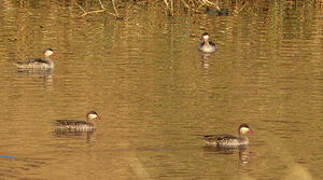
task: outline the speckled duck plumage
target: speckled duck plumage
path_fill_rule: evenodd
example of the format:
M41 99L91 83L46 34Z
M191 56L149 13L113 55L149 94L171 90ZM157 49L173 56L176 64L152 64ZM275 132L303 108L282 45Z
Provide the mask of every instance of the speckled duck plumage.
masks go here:
M54 69L54 63L49 57L53 55L54 56L56 56L56 54L53 49L49 48L44 51L44 59L38 58L36 58L30 59L25 62L17 62L13 64L18 68L18 71L24 71L41 70L50 70Z
M88 121L97 120L101 120L100 116L94 111L91 111L87 113L87 119L86 121L80 120L57 120L56 123L56 128L59 129L63 129L73 131L92 131L96 129L96 126L94 122L90 122Z
M249 126L249 125L244 123L240 125L238 130L239 132L239 137L234 136L230 135L219 135L221 136L215 135L208 135L204 136L203 140L207 145L216 147L225 148L235 148L241 146L245 146L249 144L249 141L247 136L245 135L248 134L252 134L253 132L253 131Z
M216 44L211 41L209 41L209 34L207 33L203 33L200 40L201 40L201 42L198 47L199 50L204 53L212 53L216 51L217 49Z

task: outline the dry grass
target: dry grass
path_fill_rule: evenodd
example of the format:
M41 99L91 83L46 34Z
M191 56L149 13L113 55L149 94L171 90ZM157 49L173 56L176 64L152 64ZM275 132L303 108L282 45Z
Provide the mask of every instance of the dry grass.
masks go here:
M215 11L221 12L224 5L228 5L232 8L231 13L236 15L241 13L243 11L249 11L255 9L262 4L269 2L262 0L130 0L126 1L106 0L92 0L92 2L98 2L100 7L98 10L88 11L83 7L76 2L78 1L74 1L79 8L80 8L82 12L81 16L86 16L90 14L105 13L115 17L117 19L122 19L122 15L118 13L118 5L116 4L128 3L132 2L136 3L155 4L161 8L163 8L168 16L174 16L181 13L189 11L195 13L203 13L207 11L205 10L211 8ZM305 0L301 3L311 3L316 2L315 0ZM110 5L114 8L110 12L104 5L105 4L106 6Z

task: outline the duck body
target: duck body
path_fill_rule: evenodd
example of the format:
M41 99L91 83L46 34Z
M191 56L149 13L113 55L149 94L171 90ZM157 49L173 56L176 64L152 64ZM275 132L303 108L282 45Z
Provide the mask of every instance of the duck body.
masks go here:
M221 16L228 16L229 14L229 10L225 8L221 9L212 9L208 7L207 7L205 11L204 10L205 14L207 14Z
M206 42L204 42L200 43L198 48L201 52L208 53L212 53L216 51L217 49L215 43L214 43L210 41Z
M85 131L83 132L94 131L96 128L96 126L94 122L90 122L88 121L95 120L101 120L101 119L95 111L90 111L87 115L87 121L81 120L56 120L56 129L62 130L77 131Z
M56 128L61 129L67 129L73 131L92 131L96 129L96 125L90 122L79 120L57 120L56 123Z
M230 135L223 135L219 136L215 135L207 135L205 136L204 137L204 142L208 145L210 146L221 147L219 148L224 147L222 148L228 147L226 148L231 148L248 145L249 143L249 141L247 137L238 137Z
M25 62L17 62L14 64L18 69L18 71L25 71L42 70L40 71L47 70L53 70L54 68L54 62L48 57L52 55L55 56L56 56L56 53L50 48L49 48L44 51L44 53L45 59L37 58L30 59Z
M54 69L54 62L49 59L42 59L39 58L35 59L30 59L26 62L17 62L15 65L17 66L18 70L47 70Z
M201 38L201 42L198 47L199 50L204 53L212 53L216 51L217 49L216 44L211 41L209 41L209 34L207 33L203 33Z
M234 136L230 135L207 135L203 137L203 141L207 144L205 145L221 148L237 148L242 146L246 146L249 144L249 140L246 134L252 134L253 132L251 128L246 124L241 124L239 127L239 137Z

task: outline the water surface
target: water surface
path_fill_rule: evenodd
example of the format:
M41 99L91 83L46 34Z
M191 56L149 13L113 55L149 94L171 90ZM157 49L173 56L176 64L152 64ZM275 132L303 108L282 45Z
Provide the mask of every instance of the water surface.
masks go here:
M323 148L322 117L323 88L322 83L322 39L319 3L302 3L294 4L287 1L250 4L239 14L234 13L234 5L220 4L231 12L228 16L182 13L170 18L162 11L161 4L120 2L120 11L124 16L124 20L115 20L112 16L99 14L79 18L81 12L75 4L52 1L22 3L6 0L0 2L0 38L0 70L1 74L0 109L1 137L0 144L0 179L90 179L198 179L322 179ZM256 133L250 137L251 144L246 150L218 151L205 147L199 135L229 133L236 135L239 124L247 121ZM86 112L96 110L102 117L96 132L79 134L56 134L53 123L58 119L85 119ZM34 73L18 73L12 64L15 60L41 56L43 49L52 47L59 56L53 58L55 69L52 74ZM200 35L207 30L220 49L216 53L206 57L197 51ZM90 10L98 8L96 3L82 5Z

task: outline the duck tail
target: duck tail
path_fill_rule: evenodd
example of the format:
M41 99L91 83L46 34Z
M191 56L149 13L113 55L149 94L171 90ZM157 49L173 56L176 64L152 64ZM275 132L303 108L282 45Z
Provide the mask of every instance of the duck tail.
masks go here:
M28 69L28 64L25 63L20 61L16 61L18 62L14 62L13 65L17 67L19 69Z
M21 68L22 62L13 62L12 64L17 67L19 68L20 66Z

